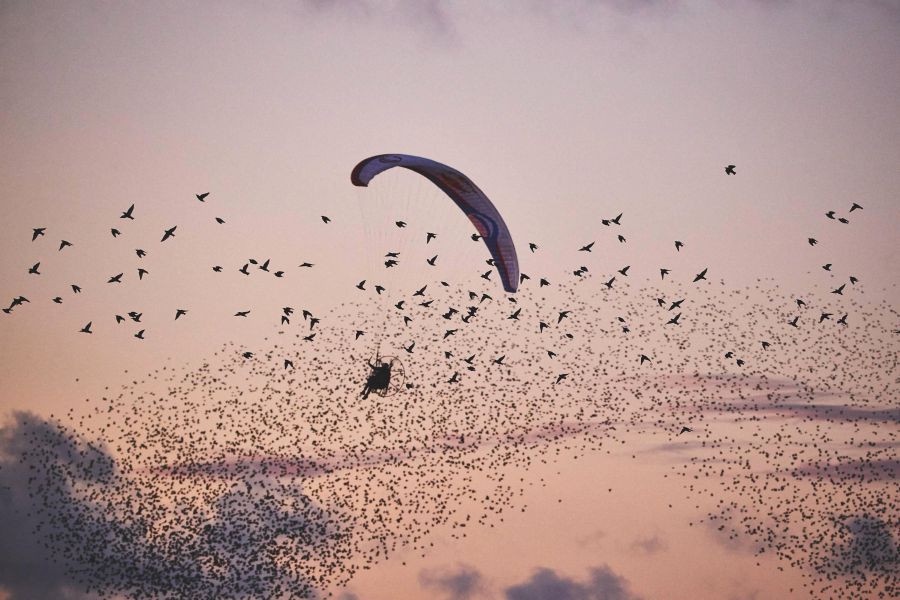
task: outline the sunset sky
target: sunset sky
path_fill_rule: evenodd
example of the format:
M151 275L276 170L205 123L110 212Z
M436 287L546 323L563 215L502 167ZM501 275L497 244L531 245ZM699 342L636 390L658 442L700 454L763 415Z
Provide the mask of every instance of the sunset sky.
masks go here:
M490 290L504 315L513 309L496 279L482 280L487 250L468 239L474 228L447 198L414 173L385 172L366 189L350 185L350 171L362 158L387 152L427 156L463 171L493 200L513 235L522 272L532 275L520 306L537 306L536 280L547 275L546 306L598 306L599 322L617 332L616 315L643 315L631 303L656 304L643 290L660 285L659 268L671 268L671 281L689 291L695 274L708 267L708 304L695 311L774 338L787 336L795 298L847 301L821 309L850 314L846 343L815 338L838 353L747 362L752 373L726 392L715 377L734 368L703 369L716 399L773 386L847 405L885 411L832 435L837 440L867 439L889 451L890 483L900 470L896 459L900 284L900 5L896 0L820 1L506 0L320 0L221 2L0 2L0 305L23 295L31 301L0 317L0 524L11 525L28 501L16 470L16 415L30 413L37 423L60 423L122 460L112 430L149 431L157 416L135 405L133 421L110 421L108 435L78 423L126 388L139 395L167 394L159 371L190 373L228 362L221 350L231 343L262 357L277 334L282 306L296 308L291 327L308 334L301 309L323 318L316 358L365 377L358 363L375 348L352 349L328 332L354 332L365 313L369 344L386 313L354 308L361 279L407 293L445 279L464 289ZM500 521L465 527L465 538L445 522L426 533L424 552L401 546L341 584L316 590L345 600L750 599L808 597L809 573L769 553L755 557L752 543L698 523L722 501L741 497L685 489L701 449L672 431L648 433L649 417L596 452L542 445L527 468L510 466L502 485L521 479L521 492ZM580 350L569 355L566 416L638 369L635 352L616 363L621 343L574 312L572 328ZM0 598L94 597L36 544L0 542ZM388 325L380 345L405 359L419 411L428 412L424 381L444 381L463 364L436 372L403 354ZM533 338L505 330L495 334L511 363L508 382L532 373L523 357ZM693 397L680 371L643 372L633 389L659 384L669 399ZM622 300L594 301L606 281L627 264ZM701 425L708 439L745 440L733 421L716 428L712 416ZM815 424L797 407L795 438L819 443ZM282 278L237 272L252 257L284 271ZM878 518L900 548L897 498ZM771 320L737 311L743 301L780 307ZM647 412L645 395L627 393L613 411ZM711 325L682 345L704 361ZM665 356L669 335L630 325ZM492 383L473 379L465 390L491 399ZM381 264L386 251L400 251L401 268L387 272ZM129 309L144 313L142 325L115 323ZM898 565L875 585L898 590ZM609 381L589 371L595 365L575 356L610 365ZM589 265L591 278L577 282L571 271ZM855 277L840 300L828 292ZM624 213L618 231L600 222ZM545 411L540 426L563 422ZM175 226L175 237L161 244L162 231ZM250 394L266 384L247 376ZM495 447L484 440L471 460ZM118 218L133 203L135 221ZM439 232L426 248L424 231ZM122 271L121 286L105 282ZM439 254L437 271L424 263ZM555 369L539 385L549 389ZM94 334L78 333L90 320Z

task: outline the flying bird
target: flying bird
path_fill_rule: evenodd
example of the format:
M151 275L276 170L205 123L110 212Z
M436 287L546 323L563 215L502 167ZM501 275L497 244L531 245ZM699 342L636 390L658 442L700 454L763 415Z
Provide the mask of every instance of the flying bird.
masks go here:
M206 198L209 194L209 192L205 192L207 193L196 194L196 198L200 201L204 203Z
M685 246L684 245L683 242L679 241L676 240L674 243L677 251L680 251L681 247Z
M323 215L324 216L321 216L322 221L327 224L328 223L332 220L328 217Z
M118 273L120 274L110 277L107 283L121 283L121 279L124 273Z
M45 235L46 228L45 227L41 227L39 228L33 228L33 234L32 241L36 241L37 237Z
M61 240L58 250L59 251L61 251L64 247L71 246L72 246L72 243L65 240Z
M532 253L534 253L537 248L538 250L538 246L534 243L529 243L529 248Z
M862 206L854 202L851 207L849 211L850 212L852 212L857 209L862 210L863 208Z
M706 278L706 274L708 270L708 268L704 268L700 273L696 275L693 281L694 282L707 279Z
M114 238L120 235L121 235L121 233L118 229L114 228L111 228L111 233Z
M164 231L164 235L161 240L161 242L167 241L166 240L170 237L174 237L174 233L177 227L178 226L174 226Z
M247 317L250 311L252 310L247 310L245 311L240 311L234 314L236 315L233 316L240 317Z
M426 235L426 244L430 242L431 240L436 238L436 234L429 232L427 232Z
M727 165L725 168L726 175L735 175L736 173L735 169L737 165Z
M133 203L128 209L121 214L120 218L134 220L133 213L135 206Z
M92 333L91 328L92 322L88 322L79 332L91 334Z
M40 272L38 271L40 264L40 262L36 263L32 266L32 267L28 269L28 274L40 275Z
M180 316L185 315L188 311L185 309L177 309L176 311L175 320L177 320Z
M579 251L587 252L591 252L592 248L595 243L596 242L592 242L580 248Z

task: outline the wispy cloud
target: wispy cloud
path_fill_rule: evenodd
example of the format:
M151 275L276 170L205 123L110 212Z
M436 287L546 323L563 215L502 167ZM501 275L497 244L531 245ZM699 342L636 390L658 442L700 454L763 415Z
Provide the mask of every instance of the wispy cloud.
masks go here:
M551 569L543 568L536 570L528 581L506 588L505 593L506 600L637 600L639 597L630 592L628 582L622 577L613 572L607 565L590 569L588 579L581 581L561 575Z
M461 564L451 568L442 568L423 570L419 575L420 585L424 588L434 590L441 594L448 600L471 600L489 597L489 588L481 572L472 566Z

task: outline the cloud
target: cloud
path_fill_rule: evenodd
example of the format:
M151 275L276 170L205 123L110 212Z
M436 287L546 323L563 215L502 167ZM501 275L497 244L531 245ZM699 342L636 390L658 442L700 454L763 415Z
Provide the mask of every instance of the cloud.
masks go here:
M105 596L118 594L135 598L179 597L204 598L235 597L275 597L287 591L298 597L319 598L316 574L342 568L347 537L333 515L320 509L313 501L292 489L290 506L277 487L249 480L217 487L208 483L201 496L172 493L170 481L161 481L165 488L153 487L159 478L140 478L124 473L104 447L90 442L61 425L22 411L14 415L15 422L0 429L0 570L0 591L8 594L10 600L41 598L93 598L88 589Z
M607 534L605 531L599 529L595 531L580 537L575 540L577 545L581 547L595 547L601 545Z
M639 550L647 554L653 554L665 550L668 546L663 538L656 534L646 538L640 538L631 543L631 547L634 549Z
M34 501L28 493L29 481L36 483L41 474L32 470L28 461L22 461L18 458L27 450L29 437L40 439L53 434L47 426L28 413L15 413L16 425L0 429L0 532L0 591L8 594L9 600L23 600L37 598L79 599L93 597L81 592L68 573L66 563L52 560L39 538L33 532L40 522L30 510ZM52 447L59 451L76 449L61 439L61 444Z
M628 582L622 577L614 573L608 566L604 566L592 568L587 580L583 582L559 575L553 570L545 568L538 569L527 582L509 587L505 591L506 600L637 600L639 597L631 593L628 588Z
M476 568L466 565L460 564L453 568L423 570L419 575L419 582L422 587L435 590L445 595L448 600L471 600L481 597L485 597L489 591L483 576Z

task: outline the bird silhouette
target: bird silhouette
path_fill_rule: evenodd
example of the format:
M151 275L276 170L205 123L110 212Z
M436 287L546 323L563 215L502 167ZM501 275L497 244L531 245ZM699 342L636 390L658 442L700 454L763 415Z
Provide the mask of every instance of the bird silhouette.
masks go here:
M80 331L80 332L89 334L93 333L91 330L92 322L88 322Z
M725 167L725 171L726 175L736 175L736 170L735 172L736 165L728 165ZM751 174L751 178L752 180L752 176Z
M197 201L198 200L202 202L205 202L205 199L209 196L210 192L204 192L206 193L196 194Z
M166 241L169 237L174 237L174 233L177 227L178 226L174 226L169 229L165 230L162 238L161 241L162 242Z
M592 242L582 247L578 250L580 251L585 252L591 252L592 248L595 243L596 242Z
M32 267L28 269L28 274L40 275L39 268L40 266L40 262L36 263L32 266Z
M708 270L708 268L704 268L700 273L696 275L693 281L694 282L707 279L706 278L706 274Z
M133 213L135 206L133 203L128 209L121 214L120 218L134 220Z
M70 242L65 240L61 240L60 243L58 250L59 251L68 246L74 245Z
M42 227L38 228L33 228L33 232L32 241L33 243L37 238L37 237L45 235L46 228L45 227Z

